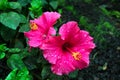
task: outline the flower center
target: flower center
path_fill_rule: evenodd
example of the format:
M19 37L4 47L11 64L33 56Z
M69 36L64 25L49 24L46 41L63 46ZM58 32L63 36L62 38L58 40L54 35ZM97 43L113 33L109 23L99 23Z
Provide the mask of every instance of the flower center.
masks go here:
M31 23L30 24L30 28L33 30L37 30L38 28L38 26L33 22Z
M72 49L69 48L72 47L68 44L64 44L63 46L63 50L68 51L70 52L75 60L79 60L83 57L82 56L80 52L73 51Z

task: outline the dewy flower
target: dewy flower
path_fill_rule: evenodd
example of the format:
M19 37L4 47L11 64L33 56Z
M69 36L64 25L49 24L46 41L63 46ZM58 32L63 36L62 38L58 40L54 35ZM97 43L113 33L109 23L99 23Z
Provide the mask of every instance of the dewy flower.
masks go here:
M56 36L52 37L49 38L48 42L44 43L42 48L43 50L43 54L45 58L46 59L52 64L51 69L55 74L60 75L67 74L77 69L81 69L80 70L84 68L88 67L89 63L89 55L91 51L91 50L95 48L95 44L93 43L93 39L89 34L87 31L81 30L80 29L75 21L71 21L67 23L62 25L59 30L59 32L60 36Z
M24 35L29 39L28 42L29 46L34 47L41 47L43 43L49 36L57 34L56 33L56 32L53 26L56 22L58 18L59 19L60 18L60 14L56 12L46 12L44 13L38 18L30 21L30 26L31 30L28 32L24 32Z

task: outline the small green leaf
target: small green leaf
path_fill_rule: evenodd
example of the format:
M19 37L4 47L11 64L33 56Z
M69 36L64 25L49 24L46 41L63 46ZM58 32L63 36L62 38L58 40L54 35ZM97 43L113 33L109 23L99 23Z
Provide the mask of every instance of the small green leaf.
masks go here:
M24 15L20 14L19 14L21 19L20 23L26 23L27 21L26 17Z
M19 32L26 32L30 30L29 23L25 23L27 24L22 24L20 27Z
M28 9L32 12L30 14L31 16L32 17L37 17L41 15L42 13L42 1L40 0L32 0L31 5L32 6Z
M25 6L30 3L31 0L16 0L23 6Z
M63 77L65 76L59 76L51 73L50 75L50 79L48 80L54 80L52 79L57 80L63 80Z
M120 11L114 11L116 10L112 11L111 11L110 15L113 15L117 17L115 18L120 18Z
M57 9L58 5L58 1L50 1L50 4L54 10Z
M17 26L18 27L21 20L21 19L18 13L14 12L10 12L8 13L4 13L0 14L0 22L4 25L14 30L16 30Z
M110 12L106 9L106 5L103 5L99 7L102 11L102 13L108 16L110 16Z
M1 44L0 47L0 51L2 51L2 52L6 50L8 48L4 45L6 44Z
M4 10L7 9L8 5L8 0L0 0L0 10Z
M25 67L26 67L21 58L18 54L13 54L8 58L7 63L8 67L12 69L18 68L16 69L21 69Z
M21 10L22 8L23 7L19 4L21 3L15 2L9 2L9 8L14 9L16 9Z
M76 71L70 73L69 76L71 78L76 78L78 75L78 70L74 70Z
M24 45L22 41L17 39L16 39L14 47L20 49L24 49Z
M20 70L19 71L16 67L14 70L13 68L13 72L12 70L8 75L5 80L32 80L32 78L29 74L29 70L28 72L27 68L23 68Z
M41 73L42 79L43 79L47 78L50 74L50 67L46 66L44 66Z
M24 69L19 70L16 76L16 80L31 80L29 77L29 70L28 72L27 68L22 68Z
M10 53L17 53L21 51L19 48L9 48L8 51Z
M4 26L2 26L1 29L0 33L2 37L5 41L9 41L9 40L13 39L14 35L15 37L16 31Z
M16 80L16 78L17 68L14 68L16 69L12 69L14 70L10 72L8 76L7 76L5 80Z
M108 28L112 28L113 26L108 22L104 22L103 25Z
M88 19L84 16L81 16L79 20L79 23L83 25L87 25L88 23L87 24Z
M4 52L0 52L0 59L3 59L5 57L5 53Z

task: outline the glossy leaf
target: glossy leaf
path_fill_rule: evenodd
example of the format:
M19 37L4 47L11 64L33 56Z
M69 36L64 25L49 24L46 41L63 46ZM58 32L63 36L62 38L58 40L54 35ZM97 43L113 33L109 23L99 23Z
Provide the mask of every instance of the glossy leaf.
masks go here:
M17 54L13 54L8 58L7 63L8 67L12 69L18 68L16 69L21 69L25 67L25 65L22 60L20 56Z
M43 79L47 78L50 74L50 67L45 66L45 68L44 66L41 73L42 79Z
M27 32L31 29L30 28L28 23L24 24L23 23L20 27L19 32Z
M23 7L19 4L21 3L15 2L9 2L9 8L19 10L19 12L22 8Z
M6 44L0 44L0 51L4 52L7 48L5 45Z
M7 9L8 5L8 0L0 0L0 10L4 10Z
M41 15L42 13L42 1L40 0L32 0L31 5L32 6L28 9L33 13L30 14L32 18L32 16L33 14L35 18L37 15L37 17Z
M18 13L14 12L10 12L8 13L4 13L0 14L0 22L7 27L12 28L10 29L16 30L19 25L19 24L21 20L21 19Z
M30 3L31 0L16 0L23 6L25 6Z
M32 80L31 75L30 77L29 72L26 68L22 68L21 70L18 70L16 67L14 70L13 68L13 72L12 70L8 75L5 80Z
M0 59L3 59L5 57L5 53L4 52L0 52Z
M12 69L14 70L10 72L8 76L7 76L5 80L15 80L16 78L17 68L14 68L16 69Z
M58 5L58 1L51 1L50 4L54 10L57 9Z
M75 71L70 73L69 76L71 78L76 78L78 75L78 70Z

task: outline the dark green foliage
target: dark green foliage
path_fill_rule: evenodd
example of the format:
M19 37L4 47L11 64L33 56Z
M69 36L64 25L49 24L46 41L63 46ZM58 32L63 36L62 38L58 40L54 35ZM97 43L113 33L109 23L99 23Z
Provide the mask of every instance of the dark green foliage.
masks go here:
M120 4L119 0L0 0L0 80L119 80L120 78L120 8ZM81 70L77 70L73 72L72 72L68 75L58 76L52 73L50 68L50 64L45 60L40 50L35 48L30 49L30 48L27 44L27 39L25 38L23 33L26 31L29 31L29 20L39 17L44 11L58 11L62 15L55 27L56 31L63 23L73 20L74 20L78 22L81 30L82 29L87 30L94 39L96 46L95 50L90 54L90 65L88 68Z

